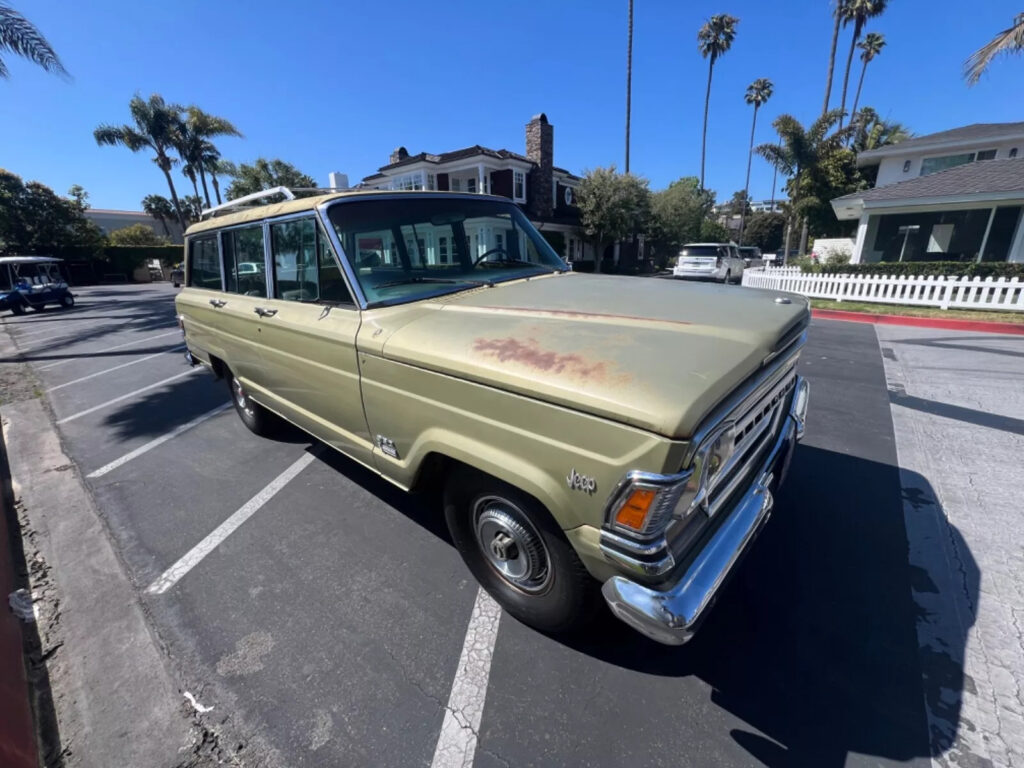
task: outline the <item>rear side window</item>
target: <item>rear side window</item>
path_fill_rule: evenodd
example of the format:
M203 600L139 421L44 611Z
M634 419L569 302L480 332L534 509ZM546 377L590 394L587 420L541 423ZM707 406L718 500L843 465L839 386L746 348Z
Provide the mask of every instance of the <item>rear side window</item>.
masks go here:
M274 272L275 298L291 301L326 302L344 304L349 304L353 302L338 262L335 258L323 230L313 217L271 224L270 233Z
M258 225L227 230L222 233L223 238L226 285L229 292L261 297L267 297L267 283L265 271L264 245L262 225Z
M189 243L189 285L194 287L218 290L222 289L220 262L216 234L202 237L190 238Z

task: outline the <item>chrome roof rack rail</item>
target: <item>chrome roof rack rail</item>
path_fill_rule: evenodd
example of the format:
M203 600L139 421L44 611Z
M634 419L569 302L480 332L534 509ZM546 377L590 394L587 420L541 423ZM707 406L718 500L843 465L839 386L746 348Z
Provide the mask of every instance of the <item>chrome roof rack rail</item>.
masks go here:
M288 200L292 200L296 197L292 190L283 186L279 186L270 189L264 190L237 198L210 208L202 210L200 218L204 218L228 211L243 207L247 204L252 203L270 196L279 194L284 196Z

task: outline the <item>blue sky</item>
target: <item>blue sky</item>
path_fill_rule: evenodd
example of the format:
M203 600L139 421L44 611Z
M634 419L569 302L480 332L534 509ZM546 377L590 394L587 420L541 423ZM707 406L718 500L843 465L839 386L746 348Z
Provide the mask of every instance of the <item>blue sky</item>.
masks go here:
M0 83L0 166L64 192L75 182L89 190L93 207L137 209L144 194L167 192L162 176L146 155L95 145L91 132L98 123L127 121L127 102L136 91L198 106L233 120L246 137L220 141L223 156L243 163L262 155L289 160L324 184L330 170L346 171L354 181L377 170L394 147L440 152L475 144L524 152L524 124L543 110L555 127L555 163L574 172L614 163L622 168L627 0L487 0L358 2L181 0L171 4L95 0L87 4L53 0L14 0L13 4L42 29L74 77L66 82L8 55L11 79ZM707 65L696 50L696 31L709 14L725 12L741 18L734 46L715 68L708 142L707 184L722 200L743 186L752 109L743 102L744 88L758 76L774 80L775 95L758 116L757 142L772 140L771 119L786 111L807 122L820 113L831 30L828 0L678 2L674 0L635 0L632 170L649 178L654 189L699 171L701 122ZM862 102L922 134L970 123L1024 120L1024 59L998 59L980 85L968 90L960 76L962 61L1020 13L1020 0L983 0L968 9L950 0L893 0L884 17L868 27L885 35L889 45L869 68ZM755 157L750 190L755 199L769 196L772 170ZM849 46L848 32L840 40L840 61Z

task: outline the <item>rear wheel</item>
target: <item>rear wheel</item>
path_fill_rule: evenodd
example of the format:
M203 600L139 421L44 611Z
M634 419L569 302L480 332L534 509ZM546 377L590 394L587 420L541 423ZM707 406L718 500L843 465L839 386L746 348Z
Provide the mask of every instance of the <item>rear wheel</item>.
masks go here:
M17 315L21 315L25 314L25 309L24 305L20 302L16 302L11 306L11 310L13 314Z
M255 434L262 436L270 436L276 425L274 415L253 400L240 381L236 379L230 371L226 371L226 379L234 407L240 418L247 428Z
M69 308L75 305L74 298L70 293L66 293L61 297L60 302L61 306L65 308Z
M495 478L468 469L453 473L445 489L445 516L453 541L470 570L487 592L508 612L523 622L544 632L563 633L584 625L599 609L599 584L589 575L580 559L546 510L532 497Z
M723 279L723 284L729 284L731 280L731 270L727 270L727 271Z

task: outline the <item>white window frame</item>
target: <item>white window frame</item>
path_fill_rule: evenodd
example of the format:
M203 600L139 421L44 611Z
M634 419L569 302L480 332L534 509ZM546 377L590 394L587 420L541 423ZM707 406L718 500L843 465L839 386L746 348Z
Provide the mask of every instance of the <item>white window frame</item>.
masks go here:
M513 169L513 200L516 202L526 202L526 173L521 170ZM519 188L521 194L516 194L517 183L520 185Z

